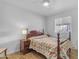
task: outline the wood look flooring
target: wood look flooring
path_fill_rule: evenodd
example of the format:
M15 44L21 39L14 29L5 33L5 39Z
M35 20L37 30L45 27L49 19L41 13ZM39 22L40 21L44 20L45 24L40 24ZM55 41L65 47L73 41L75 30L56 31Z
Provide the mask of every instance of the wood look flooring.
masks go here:
M8 59L46 59L44 56L34 51L32 51L24 55L20 53L20 52L8 55ZM78 51L73 49L71 55L71 59L78 59L77 57L78 53L77 55ZM0 59L7 59L4 57L0 57Z

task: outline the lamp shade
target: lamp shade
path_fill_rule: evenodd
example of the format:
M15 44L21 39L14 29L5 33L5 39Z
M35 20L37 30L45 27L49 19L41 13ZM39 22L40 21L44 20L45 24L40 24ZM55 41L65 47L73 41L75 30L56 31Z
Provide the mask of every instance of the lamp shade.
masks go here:
M27 30L25 28L23 31L22 29L22 34L27 34Z

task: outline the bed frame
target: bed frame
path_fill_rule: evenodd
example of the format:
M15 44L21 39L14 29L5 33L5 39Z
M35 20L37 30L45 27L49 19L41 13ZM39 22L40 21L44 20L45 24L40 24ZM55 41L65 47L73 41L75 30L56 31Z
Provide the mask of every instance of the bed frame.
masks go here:
M60 45L67 41L67 40L71 41L71 32L69 32L69 38L66 40L60 43L60 33L57 33L57 59L62 59L60 56ZM71 59L71 47L70 49L69 47L68 52L69 59Z
M71 32L69 32L69 38L66 40L60 43L60 33L57 33L57 59L62 59L60 56L60 45L67 41L67 40L71 41ZM26 39L27 39L34 36L44 35L44 29L43 32L39 32L35 30L31 30L33 31L30 31L30 33L27 33ZM69 59L71 59L71 54L70 56L71 52L71 47L70 49L69 47L68 52ZM27 30L28 32L28 29ZM48 34L47 33L47 35L48 35Z

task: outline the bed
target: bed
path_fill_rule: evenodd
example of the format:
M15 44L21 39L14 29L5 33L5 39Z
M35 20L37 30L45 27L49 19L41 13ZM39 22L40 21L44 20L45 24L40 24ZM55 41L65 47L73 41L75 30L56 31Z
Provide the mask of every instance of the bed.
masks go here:
M30 41L30 44L29 48L33 49L38 52L42 54L48 59L70 59L70 54L72 46L71 48L72 45L71 42L71 34L69 31L69 38L65 39L66 40L60 39L60 33L57 34L57 38L51 37L50 35L46 34L43 33L35 30L33 30L28 33L26 39L27 37Z

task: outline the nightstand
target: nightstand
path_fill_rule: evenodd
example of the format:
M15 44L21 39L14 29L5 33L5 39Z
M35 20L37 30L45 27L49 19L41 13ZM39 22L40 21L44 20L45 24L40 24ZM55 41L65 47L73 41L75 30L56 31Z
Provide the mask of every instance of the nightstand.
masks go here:
M30 40L27 40L23 39L21 40L20 41L20 52L24 54L28 53L30 50L29 51Z

